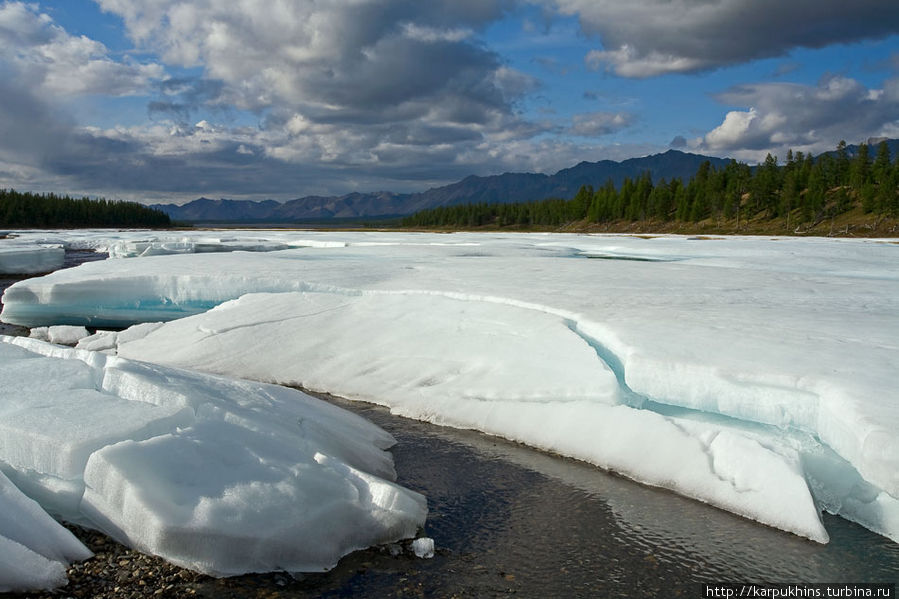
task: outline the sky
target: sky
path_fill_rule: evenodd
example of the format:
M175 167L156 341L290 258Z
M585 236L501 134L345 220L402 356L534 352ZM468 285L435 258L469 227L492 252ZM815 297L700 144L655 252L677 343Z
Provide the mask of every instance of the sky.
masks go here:
M833 149L841 139L854 144L872 137L899 137L899 2L893 0L385 0L0 0L0 188L180 204L200 197L285 200L311 195L340 195L356 191L421 191L474 175L520 172L552 173L583 161L620 160L674 149L758 163L769 152L783 159L788 148L815 153Z

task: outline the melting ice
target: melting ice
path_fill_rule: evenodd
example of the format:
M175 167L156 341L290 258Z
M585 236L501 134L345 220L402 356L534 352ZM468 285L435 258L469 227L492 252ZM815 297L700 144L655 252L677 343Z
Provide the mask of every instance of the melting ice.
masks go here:
M412 537L426 520L425 497L396 485L392 457L384 450L394 443L392 436L361 418L289 388L183 371L49 344L35 339L0 337L0 472L0 555L0 589L50 588L65 582L65 561L89 557L90 553L16 487L59 518L102 530L119 541L188 568L217 576L277 570L318 571L332 567L345 553L372 545Z
M893 378L899 367L899 274L896 244L882 241L736 238L694 240L678 237L640 238L621 236L258 232L259 243L293 247L265 253L191 253L95 262L16 284L5 293L2 320L23 325L124 325L153 321L170 321L82 339L82 347L140 360L270 382L294 384L387 405L394 413L446 425L476 429L581 459L820 542L829 539L819 516L824 509L899 541L899 405Z

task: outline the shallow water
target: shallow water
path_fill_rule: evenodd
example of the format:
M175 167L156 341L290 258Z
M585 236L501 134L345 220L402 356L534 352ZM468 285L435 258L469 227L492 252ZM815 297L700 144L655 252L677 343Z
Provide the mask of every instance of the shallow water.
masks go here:
M825 522L833 540L827 545L819 545L661 490L643 486L580 462L551 455L474 432L448 429L392 416L384 408L340 400L333 401L364 416L391 432L399 442L393 450L401 484L428 494L430 514L425 532L443 552L433 562L416 566L429 570L429 583L443 594L476 588L480 578L469 573L461 577L454 571L470 561L483 567L486 582L502 573L513 575L507 587L530 596L698 596L700 583L751 581L756 582L894 582L899 579L899 545L839 518L828 517Z
M346 556L334 570L295 581L281 574L248 576L205 583L196 588L200 597L375 597L398 596L448 597L455 596L489 597L513 594L524 597L700 597L700 584L726 582L896 582L899 578L899 545L837 517L825 517L832 542L822 546L664 491L647 487L579 462L551 455L475 432L450 429L393 416L382 407L334 398L328 400L366 417L393 434L399 443L392 449L400 483L428 496L429 517L423 534L435 539L438 554L431 560L391 555L387 550L371 549ZM647 455L653 451L648 439Z

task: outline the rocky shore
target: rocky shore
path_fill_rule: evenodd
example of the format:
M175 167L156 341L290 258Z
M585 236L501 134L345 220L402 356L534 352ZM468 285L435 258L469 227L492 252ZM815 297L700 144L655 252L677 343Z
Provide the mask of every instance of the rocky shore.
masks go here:
M397 597L424 597L424 592L420 584L413 580L417 573L413 565L417 560L410 541L355 552L343 559L334 570L319 574L309 574L296 578L284 573L255 574L219 579L196 573L123 546L101 533L76 526L65 524L95 555L91 559L71 565L67 571L69 584L53 592L17 593L0 594L2 599L175 599L194 598L217 599L277 599L282 597L373 596L366 587L365 576L369 571L375 574L384 568L406 567L409 577L401 577L395 591Z

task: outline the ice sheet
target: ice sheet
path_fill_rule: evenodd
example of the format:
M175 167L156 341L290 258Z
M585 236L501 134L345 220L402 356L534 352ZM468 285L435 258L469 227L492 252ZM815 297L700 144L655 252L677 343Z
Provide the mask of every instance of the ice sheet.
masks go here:
M306 247L263 254L167 256L90 264L11 287L2 318L20 324L105 319L121 323L176 318L241 298L196 318L169 323L138 341L103 340L106 350L225 372L237 372L272 381L288 381L389 405L398 413L457 426L478 428L579 457L742 513L755 510L769 514L752 516L774 523L777 500L797 507L779 510L811 536L820 535L803 515L813 511L790 480L811 486L816 504L897 539L895 499L899 494L899 408L894 388L899 330L899 245L885 240L636 238L627 236L323 233L293 233ZM696 457L680 478L650 464L637 464L614 444L596 440L598 427L573 434L582 423L620 418L622 425L603 434L632 436L619 443L641 457L648 451L637 442L648 438ZM744 501L768 470L781 472L767 481L790 496L759 498L751 510ZM739 464L771 461L779 468L741 471ZM297 293L292 296L240 296L253 292ZM665 463L664 451L652 448L653 461ZM712 475L732 490L720 493ZM836 456L819 463L816 454ZM278 238L292 246L289 232Z
M44 343L35 339L0 337L0 468L23 491L62 518L97 527L125 543L191 569L215 575L277 570L312 571L331 568L342 555L359 548L414 536L427 515L424 497L397 485L391 457L384 450L394 442L389 434L356 416L291 389L177 370Z

